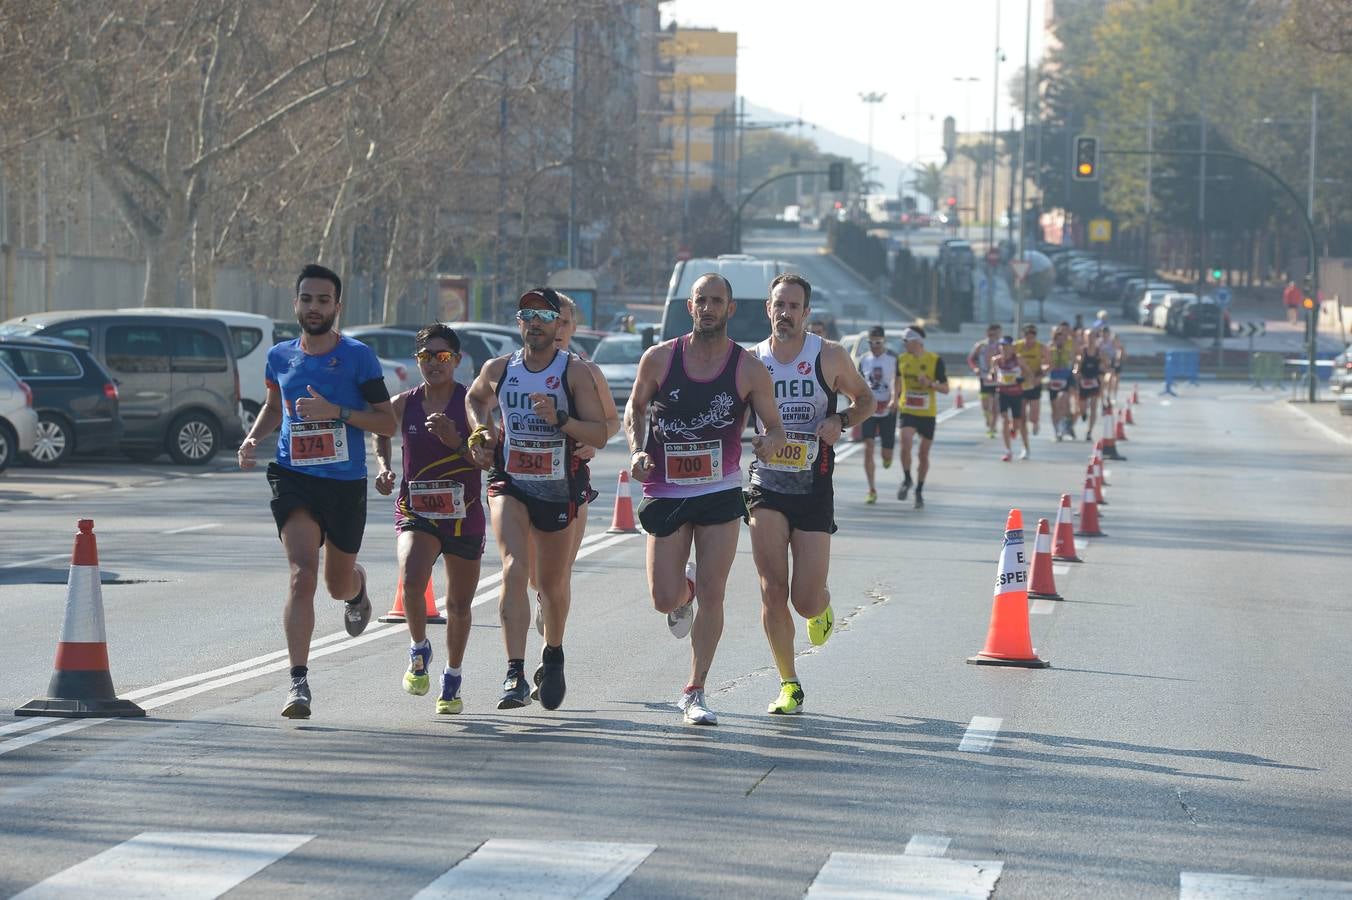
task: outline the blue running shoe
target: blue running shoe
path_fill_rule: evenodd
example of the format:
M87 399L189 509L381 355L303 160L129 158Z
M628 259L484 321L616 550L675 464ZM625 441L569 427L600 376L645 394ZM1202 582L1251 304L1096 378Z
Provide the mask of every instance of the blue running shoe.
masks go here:
M441 676L441 691L436 708L436 713L444 715L451 715L460 714L463 710L463 702L460 696L460 689L463 677L443 672Z
M419 696L427 694L430 686L428 671L431 662L432 654L430 642L424 641L422 646L411 646L409 651L410 657L409 669L404 674L403 685L406 692L412 695Z

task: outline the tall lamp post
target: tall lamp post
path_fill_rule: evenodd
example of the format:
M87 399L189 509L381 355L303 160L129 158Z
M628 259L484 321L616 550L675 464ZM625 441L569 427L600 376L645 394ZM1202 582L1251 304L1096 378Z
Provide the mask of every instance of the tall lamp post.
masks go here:
M868 128L867 161L864 176L864 191L867 192L867 185L870 179L873 166L873 133L874 107L885 99L886 92L859 92L859 98L868 106Z
M993 83L993 106L991 126L992 174L990 181L991 196L989 205L988 242L991 247L995 247L996 205L995 173L998 169L996 162L998 158L998 113L1000 88L999 77L999 70L1003 55L1000 46L1000 25L1001 5L1000 0L996 0L995 9L995 37Z

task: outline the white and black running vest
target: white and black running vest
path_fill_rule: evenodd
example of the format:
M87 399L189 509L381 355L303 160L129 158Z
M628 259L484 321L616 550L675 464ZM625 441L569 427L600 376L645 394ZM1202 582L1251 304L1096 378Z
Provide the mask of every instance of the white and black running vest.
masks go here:
M788 363L779 362L772 353L769 338L759 344L750 352L763 362L770 371L776 400L787 438L786 446L769 462L753 461L750 468L750 481L763 489L786 494L809 494L830 486L834 462L833 448L820 442L815 434L818 426L835 411L836 393L829 388L821 372L822 338L810 333L805 336L802 351Z
M572 483L574 473L573 442L552 422L546 422L533 412L531 393L544 393L553 396L557 409L571 415L573 411L571 391L567 383L568 352L557 349L551 362L541 371L533 372L524 363L524 350L517 350L509 359L498 385L497 394L502 417L503 439L497 450L494 477L509 481L530 497L549 502L567 502L573 498Z

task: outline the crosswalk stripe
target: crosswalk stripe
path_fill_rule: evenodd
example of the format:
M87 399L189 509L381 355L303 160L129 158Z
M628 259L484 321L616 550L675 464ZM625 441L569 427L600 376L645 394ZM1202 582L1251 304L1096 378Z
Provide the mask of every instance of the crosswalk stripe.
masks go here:
M66 869L18 894L14 900L41 900L79 896L97 896L104 900L131 898L187 900L212 900L314 838L314 835L213 832L146 832Z
M1345 900L1352 897L1352 882L1309 879L1188 872L1181 872L1179 900L1298 900Z
M992 717L975 716L970 722L958 747L958 751L971 752L989 752L1002 726L1002 718Z
M947 851L951 839L945 835L915 834L909 840L903 852L907 856L943 857Z
M485 842L476 851L415 895L414 900L437 900L455 897L529 897L544 900L605 900L656 849L656 845L594 842L536 841L505 839L493 839Z
M901 898L942 898L954 900L965 898L989 898L1001 873L1003 863L996 861L974 861L921 856L833 852L819 872L806 893L807 900L883 900Z

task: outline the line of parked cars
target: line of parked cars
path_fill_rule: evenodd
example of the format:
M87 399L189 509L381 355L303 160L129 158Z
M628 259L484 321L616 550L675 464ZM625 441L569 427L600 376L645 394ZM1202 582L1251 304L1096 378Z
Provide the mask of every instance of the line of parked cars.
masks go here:
M1051 248L1048 252L1055 262L1057 283L1071 288L1098 303L1119 305L1123 321L1155 327L1183 337L1214 336L1220 328L1222 336L1229 336L1232 328L1228 312L1212 297L1199 295L1183 286L1164 280L1133 265L1105 259L1084 250Z

